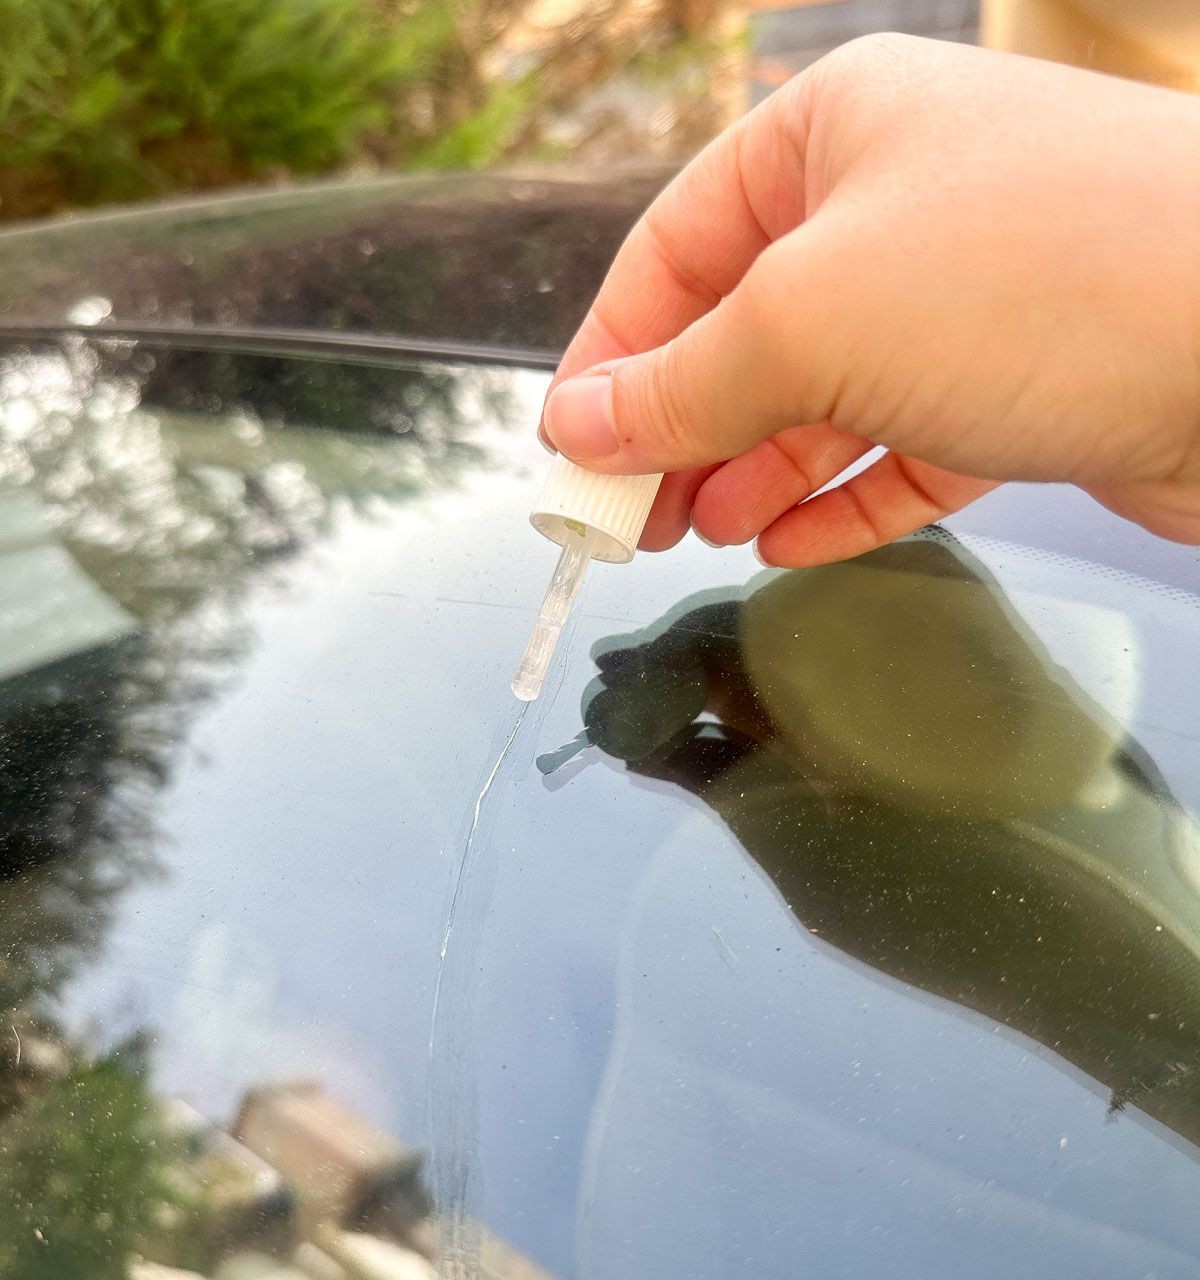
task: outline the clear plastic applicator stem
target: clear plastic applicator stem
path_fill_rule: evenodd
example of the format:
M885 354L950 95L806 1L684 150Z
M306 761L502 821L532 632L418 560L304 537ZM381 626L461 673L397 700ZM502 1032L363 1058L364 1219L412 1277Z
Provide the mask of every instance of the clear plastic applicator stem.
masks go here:
M589 562L598 539L596 530L585 525L583 534L569 532L539 610L537 621L512 683L512 691L518 699L528 702L538 697L563 626L581 586Z

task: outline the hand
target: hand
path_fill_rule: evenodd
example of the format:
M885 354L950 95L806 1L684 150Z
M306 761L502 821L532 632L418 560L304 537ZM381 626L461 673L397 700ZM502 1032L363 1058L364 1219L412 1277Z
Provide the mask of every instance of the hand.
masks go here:
M668 472L642 542L649 550L671 547L689 527L714 544L757 542L767 563L800 567L859 554L960 508L1004 479L1073 480L1115 511L1170 539L1200 541L1200 100L1052 64L954 45L890 36L855 41L816 64L714 141L659 197L628 237L559 369L543 417L542 434L568 456L599 472ZM854 479L805 502L876 443L891 450Z

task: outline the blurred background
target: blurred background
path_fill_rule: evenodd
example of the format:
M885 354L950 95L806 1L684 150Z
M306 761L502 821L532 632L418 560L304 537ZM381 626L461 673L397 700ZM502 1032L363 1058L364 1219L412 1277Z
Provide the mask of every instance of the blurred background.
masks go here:
M1014 49L1192 90L1200 86L1200 6L1193 0L844 0L822 3L770 0L305 0L0 0L6 47L0 62L0 219L23 219L96 206L250 184L283 184L302 177L559 162L599 166L631 159L680 159L798 70L844 40L872 31L895 30Z

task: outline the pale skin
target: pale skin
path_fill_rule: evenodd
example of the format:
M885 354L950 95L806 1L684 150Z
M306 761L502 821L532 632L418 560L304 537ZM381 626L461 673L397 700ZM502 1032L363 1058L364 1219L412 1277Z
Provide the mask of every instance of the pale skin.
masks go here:
M1004 480L1072 481L1116 512L1169 539L1200 545L1200 99L1006 54L888 35L854 42L815 64L709 145L660 196L630 234L557 372L542 420L542 438L593 471L667 474L641 544L651 550L670 548L689 528L714 544L754 543L767 564L801 567L857 555L959 509ZM878 443L890 451L854 479L805 501Z

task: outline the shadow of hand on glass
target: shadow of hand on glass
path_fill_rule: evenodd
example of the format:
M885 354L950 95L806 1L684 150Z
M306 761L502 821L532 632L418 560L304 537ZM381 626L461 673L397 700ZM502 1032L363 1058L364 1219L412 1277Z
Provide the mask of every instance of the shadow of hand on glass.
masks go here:
M1200 1143L1200 897L1193 865L1200 856L1195 826L1134 742L1051 657L977 561L945 535L906 540L851 562L755 579L745 591L686 601L646 632L601 642L593 652L601 673L583 696L586 739L637 773L683 787L707 803L774 882L800 924L836 948L906 984L960 1004L1036 1039L1111 1090L1113 1111L1135 1105L1193 1143Z

